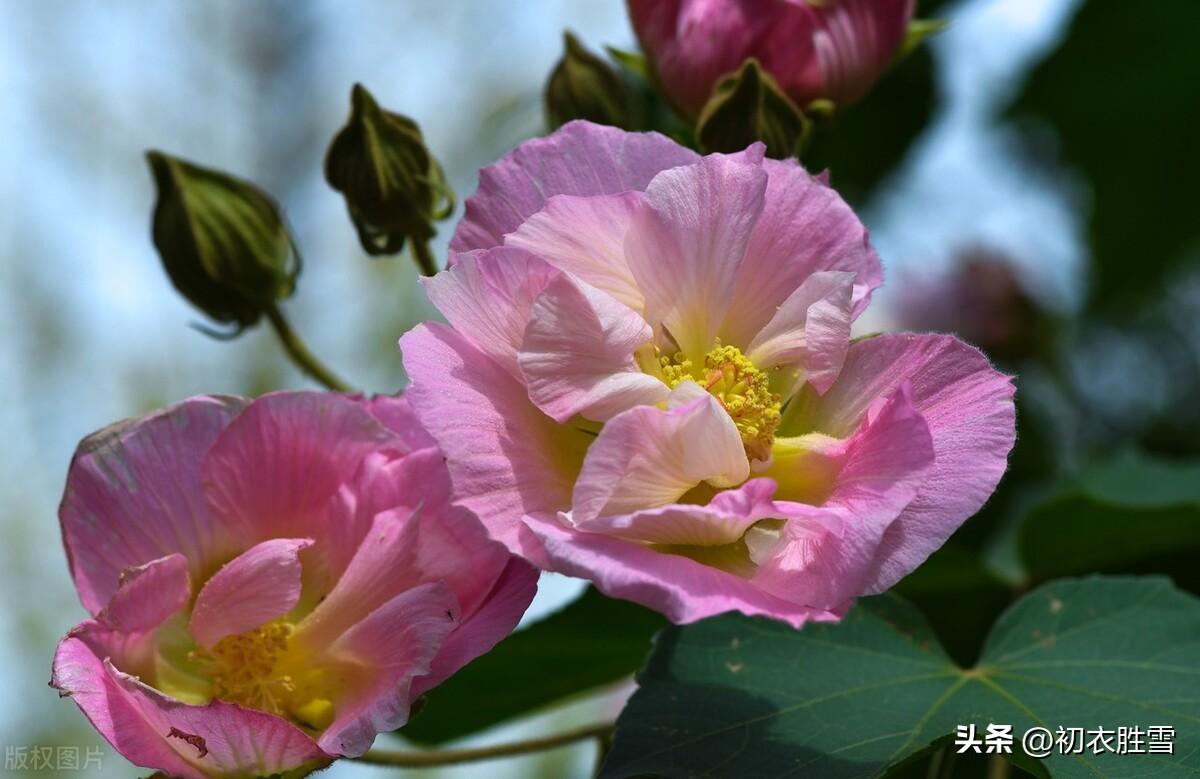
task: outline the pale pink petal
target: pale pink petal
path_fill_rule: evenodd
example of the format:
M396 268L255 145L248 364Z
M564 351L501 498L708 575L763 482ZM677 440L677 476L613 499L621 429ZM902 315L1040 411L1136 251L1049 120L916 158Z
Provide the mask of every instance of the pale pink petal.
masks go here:
M822 507L812 507L799 504L781 504L790 517L777 544L768 555L762 548L752 554L759 566L752 581L777 596L834 611L842 611L864 590L873 572L875 555L886 531L918 493L934 465L933 439L925 420L915 408L907 385L902 385L889 397L876 400L859 430L845 442L838 459L838 471L832 491Z
M503 247L460 255L452 267L423 282L430 299L453 327L517 377L521 376L517 363L517 357L535 299L559 272L543 260L521 249Z
M762 147L760 143L738 156L708 155L695 164L659 173L646 189L646 203L636 211L624 243L632 272L646 299L645 317L654 324L661 323L685 355L698 362L711 348L731 302L738 271L763 206L768 177L761 166Z
M339 700L337 718L320 737L319 743L325 751L356 757L367 751L378 733L396 730L407 722L412 698L410 689L414 679L426 675L445 639L460 623L459 607L450 588L442 582L423 584L399 594L380 606L338 638L327 653L329 657L371 668L375 678L368 689L350 698Z
M191 615L189 628L199 646L209 649L224 637L247 632L286 614L298 603L300 597L302 568L299 552L312 545L312 539L271 539L255 545L219 569L205 584L198 594Z
M246 402L236 397L197 397L147 417L118 423L88 437L79 445L71 465L59 514L72 575L84 606L95 615L116 592L121 571L180 552L188 558L194 577L227 552L227 540L207 508L201 484L200 464L205 453Z
M810 619L825 621L836 619L835 615L781 599L756 587L745 578L682 556L660 552L638 543L601 534L574 530L552 519L532 518L527 521L531 529L541 539L551 570L591 580L607 596L633 601L660 612L676 624L684 624L729 611L768 616L798 627Z
M631 409L609 420L587 452L582 471L574 487L571 516L574 523L585 523L601 515L630 513L673 503L688 490L705 481L719 487L731 487L744 481L749 473L749 465L740 436L733 421L717 400L691 382L685 382L671 394L688 397L687 402L667 410L644 406Z
M223 432L203 462L204 487L214 513L226 523L242 544L241 548L269 538L309 537L320 543L327 531L326 507L340 486L356 472L367 455L396 441L397 436L352 398L327 392L281 392L260 397L248 406Z
M670 389L660 380L641 371L633 354L640 347L652 344L653 331L637 313L607 294L564 275L549 284L534 304L518 360L531 400L549 416L560 422L567 422L578 413L593 421L604 421L629 408L640 405L653 405L666 399Z
M400 340L406 370L412 381L407 394L422 423L438 442L445 455L458 500L484 522L491 536L522 556L537 556L537 542L522 531L521 517L541 513L554 514L569 507L572 486L592 436L555 422L530 403L523 386L499 365L450 328L435 323L417 326Z
M810 175L794 160L780 161L767 159L762 162L768 177L764 208L739 269L736 288L727 318L721 328L721 336L726 343L744 346L770 321L778 307L813 274L822 271L843 271L855 273L852 313L855 318L865 309L872 291L882 284L882 268L878 257L870 245L867 230L840 196L822 181Z
M468 610L464 605L461 623L448 637L439 651L428 674L414 680L411 692L413 696L418 696L438 685L468 663L489 651L515 629L536 593L539 571L519 558L509 556L506 565L492 587L478 607Z
M270 775L299 768L323 766L331 758L297 727L276 716L217 701L205 706L192 706L165 696L115 668L77 638L67 638L60 644L55 657L52 686L73 699L101 735L129 761L144 768L161 770L169 775L189 779Z
M500 161L480 172L478 190L466 202L464 215L450 243L452 264L457 253L498 246L528 218L542 209L550 197L559 194L589 196L644 190L652 178L662 170L695 162L699 156L658 133L630 133L614 128L578 121L567 124L549 136L526 141Z
M865 587L872 592L883 591L914 569L985 503L1006 469L1007 457L1016 437L1012 379L993 370L984 354L951 336L898 334L872 337L851 345L838 382L821 398L803 391L793 402L802 402L795 417L803 424L838 437L854 430L874 399L892 394L903 381L910 384L914 406L928 424L933 441L936 462L923 481L922 489L886 533L874 558L875 572Z
M757 521L780 516L771 499L777 486L771 479L752 479L736 489L722 491L706 505L676 504L619 515L607 515L575 523L575 529L655 544L695 546L714 546L736 543Z
M191 592L187 558L182 554L176 553L127 570L122 573L117 591L97 617L100 622L117 631L132 632L151 630L184 607L189 601Z
M644 299L625 257L624 240L636 209L643 200L642 193L625 192L616 195L586 196L558 195L549 198L543 209L530 217L514 232L505 237L505 244L527 250L558 268L607 293L640 314L644 305Z
M851 313L850 308L854 273L828 271L813 274L783 302L773 317L751 342L746 353L747 358L761 369L785 367L789 373L785 398L806 381L820 393L827 390L837 378L850 340Z
M398 435L408 452L436 446L436 442L419 424L408 400L402 395L379 394L369 398L358 397L357 401L390 430Z

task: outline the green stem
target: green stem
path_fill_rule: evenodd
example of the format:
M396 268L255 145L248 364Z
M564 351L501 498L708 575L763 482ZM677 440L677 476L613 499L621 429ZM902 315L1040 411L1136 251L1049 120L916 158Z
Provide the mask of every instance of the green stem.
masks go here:
M276 304L272 303L266 307L265 312L282 345L292 362L303 372L330 390L341 392L352 392L351 388L313 355L292 327Z
M436 261L427 241L416 238L411 238L410 241L412 247L413 257L421 274L425 276L431 276L436 275L438 271Z
M441 766L486 760L541 751L555 748L582 740L605 737L613 730L611 722L591 725L545 737L485 747L431 752L397 752L373 750L354 760L363 763L385 766L402 767L426 767Z

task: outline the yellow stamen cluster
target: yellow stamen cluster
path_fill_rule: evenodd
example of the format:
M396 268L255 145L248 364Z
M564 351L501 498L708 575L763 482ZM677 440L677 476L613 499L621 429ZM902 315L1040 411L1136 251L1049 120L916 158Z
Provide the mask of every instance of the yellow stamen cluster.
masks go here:
M291 719L310 729L321 730L329 726L334 718L333 703L325 696L312 694L310 679L298 680L291 671L288 655L289 642L296 629L291 622L279 619L247 632L223 638L209 650L197 649L188 658L197 663L212 683L212 697Z
M662 380L672 388L686 380L696 381L719 401L736 424L749 457L755 460L765 460L769 457L781 419L781 401L779 395L770 391L768 374L758 368L735 346L722 345L719 340L705 357L702 370L696 371L692 362L681 353L676 353L673 357L661 356L658 361Z

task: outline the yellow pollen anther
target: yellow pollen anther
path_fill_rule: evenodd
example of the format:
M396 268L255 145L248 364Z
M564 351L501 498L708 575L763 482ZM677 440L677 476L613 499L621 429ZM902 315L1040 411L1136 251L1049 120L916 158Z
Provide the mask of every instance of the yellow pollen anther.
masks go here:
M736 424L749 457L756 460L766 460L769 456L781 418L781 401L779 395L770 391L768 374L755 366L737 347L722 345L718 339L713 348L705 357L703 368L697 371L692 362L679 353L671 357L659 356L659 370L665 383L673 388L685 380L694 380L719 400Z

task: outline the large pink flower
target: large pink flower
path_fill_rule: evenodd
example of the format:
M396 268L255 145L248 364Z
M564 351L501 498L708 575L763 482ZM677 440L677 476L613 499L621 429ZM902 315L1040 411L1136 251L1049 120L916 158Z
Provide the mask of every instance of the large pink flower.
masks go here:
M360 400L326 393L298 392L265 396L252 402L232 397L198 397L146 418L116 425L83 440L73 461L60 513L71 570L83 604L93 616L71 631L55 655L52 685L74 700L104 737L131 762L179 777L257 776L321 766L338 756L362 754L377 734L405 724L411 701L493 646L515 626L536 588L536 570L489 539L474 516L449 504L449 482L441 455L415 423L403 398Z
M447 456L457 499L480 516L495 539L543 567L591 579L604 593L646 604L683 623L730 609L800 623L809 618L835 619L857 595L882 591L918 565L983 504L1001 477L1014 437L1013 386L975 349L947 335L885 335L851 342L850 325L881 281L881 268L862 225L834 191L792 161L764 160L760 144L737 155L700 157L658 134L637 134L575 121L549 137L527 142L484 172L453 243L452 266L426 285L450 325L420 325L401 339L414 409Z
M851 103L864 95L890 63L902 41L915 7L913 0L687 0L628 0L631 18L641 43L654 65L660 83L674 104L691 116L698 114L721 77L737 70L747 58L755 57L801 107L818 98L827 98L840 105Z

